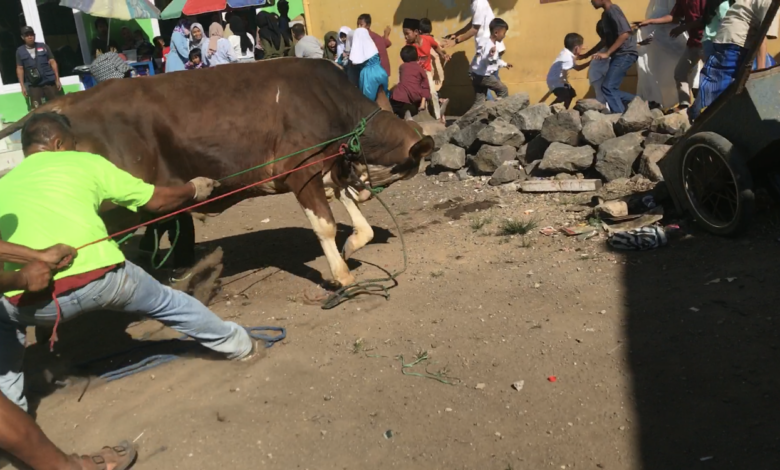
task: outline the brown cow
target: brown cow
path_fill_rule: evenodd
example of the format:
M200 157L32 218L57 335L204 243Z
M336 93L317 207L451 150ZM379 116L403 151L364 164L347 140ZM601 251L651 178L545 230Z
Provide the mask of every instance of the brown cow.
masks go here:
M198 176L218 179L352 132L361 120L373 114L379 106L362 95L336 66L324 60L286 58L249 64L222 65L214 68L125 80L110 80L84 92L66 95L34 112L54 111L66 115L71 121L79 150L100 154L137 177L156 185L180 184ZM382 187L417 174L422 159L433 151L434 141L388 111L382 110L371 118L360 140L369 172L361 158L337 157L205 206L203 212L220 212L246 198L290 192L295 194L321 243L335 281L344 286L355 281L335 244L336 226L325 190L330 188L349 212L354 229L344 248L344 257L348 258L373 238L373 231L356 204L371 197L367 190L357 191L360 179ZM342 140L224 181L215 195L233 190L337 153ZM1 138L20 128L24 119L0 133ZM125 227L138 220L127 218Z

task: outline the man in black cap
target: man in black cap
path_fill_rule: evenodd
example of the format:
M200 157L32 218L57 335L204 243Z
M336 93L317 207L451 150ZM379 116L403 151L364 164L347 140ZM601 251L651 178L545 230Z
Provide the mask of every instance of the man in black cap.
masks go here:
M50 49L46 44L35 41L36 36L32 27L26 26L21 29L21 36L25 43L16 50L16 67L17 77L21 86L23 95L30 98L30 109L36 108L43 104L44 96L47 102L53 100L61 88L57 63Z

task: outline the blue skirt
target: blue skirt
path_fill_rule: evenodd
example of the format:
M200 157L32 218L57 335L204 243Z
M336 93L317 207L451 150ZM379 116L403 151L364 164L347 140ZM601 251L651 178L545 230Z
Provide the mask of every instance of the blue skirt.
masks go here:
M377 54L361 65L359 80L358 86L364 95L373 101L376 99L380 85L383 86L387 96L389 96L388 83L388 76L384 69L382 68L379 55Z
M713 103L733 82L739 69L747 54L747 49L733 44L713 44L713 53L708 57L700 75L698 97L688 111L690 119L696 119L702 111Z

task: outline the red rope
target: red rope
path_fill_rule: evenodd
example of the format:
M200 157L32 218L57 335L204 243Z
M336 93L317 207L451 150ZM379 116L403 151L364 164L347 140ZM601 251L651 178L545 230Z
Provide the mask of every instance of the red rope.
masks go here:
M108 236L81 246L75 249L78 251L82 249L111 239L118 236L133 232L140 228L205 205L214 201L225 198L250 188L267 183L273 180L292 173L337 157L345 154L346 145L342 145L338 153L284 172L266 179L260 181L212 198L165 215L118 232ZM57 315L54 327L53 332L50 338L50 350L53 351L54 343L58 340L57 329L61 320L61 308L58 300L54 292L52 295L57 311Z

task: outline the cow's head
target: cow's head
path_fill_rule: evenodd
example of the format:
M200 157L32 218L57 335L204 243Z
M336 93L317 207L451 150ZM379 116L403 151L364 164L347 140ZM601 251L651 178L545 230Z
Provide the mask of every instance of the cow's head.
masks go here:
M422 130L417 124L399 119L390 112L380 112L370 122L365 133L361 139L361 143L366 162L359 159L352 164L355 175L365 182L369 182L375 187L386 187L402 179L408 179L416 175L420 168L422 160L434 151L434 142L431 137L423 135ZM370 196L365 190L359 199L366 199ZM365 163L369 165L367 169Z

